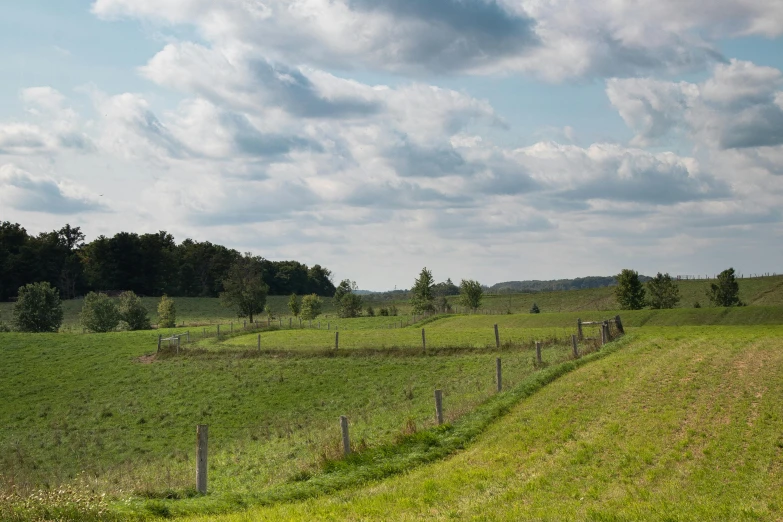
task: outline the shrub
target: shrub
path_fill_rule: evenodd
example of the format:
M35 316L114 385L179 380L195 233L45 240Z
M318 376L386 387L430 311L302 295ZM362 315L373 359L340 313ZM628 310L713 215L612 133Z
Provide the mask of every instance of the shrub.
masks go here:
M693 308L701 308L701 305L699 301L695 301L693 305Z
M398 314L398 310L396 306L394 305L390 305L389 310L389 315L392 316L397 316Z
M532 314L536 314L540 313L540 310L537 304L535 303L534 302L530 310L531 315Z
M290 297L288 302L288 306L292 314L296 317L298 317L301 311L302 305L300 298L293 292Z
M12 322L15 329L24 332L56 332L62 323L63 317L63 312L58 290L54 288L47 282L38 282L25 285L18 289L18 299L13 309L13 317Z
M462 279L460 286L460 297L459 301L461 305L474 311L480 307L483 296L483 289L478 281L474 280L466 280Z
M382 316L389 316L389 312L388 308L384 307L383 307L379 309L379 315Z
M102 293L91 292L85 297L80 316L82 326L90 331L102 333L114 330L118 325L120 321L120 315L118 307L114 300Z
M301 314L303 319L308 320L314 319L321 314L322 304L321 298L315 294L309 294L311 295L306 295L302 298L301 309Z
M659 272L656 277L647 282L647 289L649 296L649 303L651 308L656 309L670 309L675 307L680 300L679 289L668 273L662 274Z
M176 326L176 309L174 301L166 295L164 294L161 299L157 308L158 314L158 328L172 328Z
M125 323L125 327L129 330L146 330L151 328L150 320L146 308L142 305L141 300L133 291L122 292L119 298L119 310L121 321Z
M375 312L373 307L370 305L368 305L366 309L366 312L367 316L372 317L376 316L375 315Z

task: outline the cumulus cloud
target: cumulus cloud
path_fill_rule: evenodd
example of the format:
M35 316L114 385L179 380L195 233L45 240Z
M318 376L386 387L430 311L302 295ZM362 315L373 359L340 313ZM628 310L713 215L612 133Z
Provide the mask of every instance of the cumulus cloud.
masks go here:
M0 165L0 201L12 208L25 211L53 214L69 214L85 212L102 211L106 208L99 202L97 197L84 188L66 181L58 181L50 177L34 175L12 164Z
M195 25L216 46L240 42L273 60L320 67L365 68L411 74L525 72L555 80L583 76L624 76L646 72L699 69L712 62L724 60L711 44L717 38L752 35L775 37L783 34L783 9L777 3L760 0L719 0L706 9L699 0L647 2L628 0L613 2L562 0L437 0L423 3L412 0L331 0L267 1L227 0L209 2L201 0L96 0L91 10L101 18L134 17L163 23Z
M714 68L712 76L701 84L684 82L674 83L645 78L627 79L613 79L607 82L607 95L625 121L636 133L634 141L641 144L650 144L659 141L672 131L685 130L696 140L721 149L740 149L783 145L783 109L779 102L783 85L783 73L775 68L758 66L749 62L732 60L727 64L719 64Z

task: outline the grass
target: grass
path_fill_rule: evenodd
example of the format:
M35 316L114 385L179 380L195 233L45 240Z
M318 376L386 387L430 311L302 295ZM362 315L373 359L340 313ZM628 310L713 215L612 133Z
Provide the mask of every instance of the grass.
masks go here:
M109 499L135 498L133 509L147 512L167 497L184 498L192 496L194 431L197 422L210 425L210 496L179 502L189 510L224 511L243 506L256 490L277 486L298 475L314 473L337 454L339 442L338 416L344 414L351 419L352 436L358 447L372 448L392 444L402 434L434 425L432 390L444 389L447 419L453 420L470 411L494 393L494 365L497 354L503 356L505 385L513 386L534 372L532 351L524 350L406 357L402 359L380 355L356 358L313 357L174 357L145 365L137 359L155 347L156 335L149 332L96 335L62 334L2 334L2 353L15 364L0 367L0 417L5 421L0 433L0 490L29 494L64 487L107 494ZM557 346L543 350L548 365L569 357L569 346Z
M495 520L779 520L783 514L783 437L783 411L778 400L783 376L782 326L733 327L651 327L636 331L634 342L605 358L571 372L515 406L465 450L452 457L367 486L299 502L275 504L210 519L226 522L253 520L368 520L468 519Z
M783 305L619 312L632 333L624 349L547 385L541 393L530 394L571 369L569 338L577 320L607 319L618 311L585 309L562 313L435 316L406 327L411 317L321 318L322 330L272 327L261 332L262 352L256 352L257 333L235 332L220 339L199 339L201 327L105 334L0 334L0 352L8 363L0 367L0 520L69 519L104 520L173 515L231 513L226 520L297 518L386 518L382 506L389 504L388 518L515 518L485 504L501 499L518 518L610 520L644 518L647 506L662 519L675 511L660 511L665 492L646 485L659 474L669 487L682 488L683 478L665 466L675 466L668 448L680 440L659 430L691 403L701 409L731 406L745 394L725 398L717 376L699 380L727 362L720 355L742 359L746 352L767 357L779 343L783 321ZM210 425L210 494L203 498L193 492L195 424ZM228 323L215 299L178 299L179 315L200 324ZM768 391L775 391L777 355L738 376L725 387L741 391L757 381ZM194 341L181 356L143 357L155 351L158 336L190 330ZM348 415L358 456L341 460L338 416ZM443 388L448 426L434 427L433 389ZM755 302L774 302L780 286L769 277ZM495 357L503 358L505 393L494 393ZM543 368L535 368L532 340L548 340ZM672 378L698 360L709 360L690 381ZM576 504L558 476L585 487ZM719 512L685 510L684 519L713 518ZM698 461L700 477L705 478L720 461ZM716 417L707 415L697 422L720 435ZM428 486L412 495L408 478L416 476ZM691 488L707 505L720 503L716 496ZM593 431L600 436L595 449L581 448ZM623 475L619 464L644 471L643 476ZM340 328L340 351L333 353L334 328ZM495 349L494 324L498 324L503 347ZM421 353L421 327L426 329L428 352ZM760 480L755 469L745 478L753 488ZM763 448L747 457L763 461L769 456ZM559 490L567 499L557 503L547 490ZM679 389L694 380L700 384L684 395ZM737 453L730 439L719 450ZM758 498L771 498L767 489L755 489ZM410 473L377 482L402 470ZM456 452L454 458L424 465ZM428 487L434 500L421 499ZM767 519L772 507L757 512ZM724 518L738 518L731 507ZM604 423L619 426L603 433Z

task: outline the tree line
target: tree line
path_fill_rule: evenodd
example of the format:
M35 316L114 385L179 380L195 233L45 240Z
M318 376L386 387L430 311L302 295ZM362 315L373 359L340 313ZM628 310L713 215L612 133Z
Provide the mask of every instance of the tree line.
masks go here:
M676 307L681 300L678 286L668 273L664 274L659 273L653 278L648 280L645 287L636 271L629 269L624 269L617 276L617 286L615 290L615 298L622 309L633 310L643 309L647 306L653 309L670 309ZM718 275L715 283L711 283L706 292L705 296L712 305L720 307L745 306L739 297L739 285L736 278L736 271L732 268L728 268ZM700 308L701 304L697 301L692 304L696 308Z
M217 297L226 290L224 284L230 270L243 256L238 251L221 245L187 239L178 244L172 235L164 231L145 234L120 232L111 237L101 236L90 242L85 242L85 236L79 227L65 226L58 230L31 235L19 223L1 222L0 227L0 302L16 298L19 288L34 282L47 282L59 291L61 298L68 299L87 294L91 291L113 293L131 291L141 296ZM253 257L269 295L312 294L331 297L335 292L330 270L317 264L311 267L296 261L271 261L261 257Z

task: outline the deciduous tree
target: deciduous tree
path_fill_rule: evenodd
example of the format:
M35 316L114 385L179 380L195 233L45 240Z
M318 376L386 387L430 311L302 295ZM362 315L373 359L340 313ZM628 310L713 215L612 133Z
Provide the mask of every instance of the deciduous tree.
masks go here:
M54 288L47 282L38 282L25 285L19 288L17 301L13 309L12 325L16 330L26 332L56 332L62 324L63 312L58 290Z
M711 283L710 288L707 293L710 301L714 306L728 307L733 306L743 306L739 298L739 286L735 276L734 268L730 268L723 271L718 275L716 283Z
M480 283L475 280L466 280L462 279L460 286L460 296L459 301L461 305L475 311L481 306L483 295L483 289Z
M680 299L679 289L668 273L662 274L659 272L656 277L650 280L646 284L649 296L648 301L651 308L656 309L669 309L673 308L679 303Z
M85 298L80 315L81 324L85 328L93 332L103 333L113 331L118 325L121 319L118 307L115 301L105 294L101 293L89 292Z
M253 316L263 312L269 287L263 282L261 258L255 257L248 253L235 261L229 270L227 277L222 281L225 291L220 294L221 303L225 306L236 310L239 317L248 317L250 322L253 323Z
M143 305L140 298L133 291L126 291L121 294L119 298L119 312L121 321L127 323L129 330L146 330L151 328L148 311Z
M623 269L621 273L617 276L617 286L615 290L615 296L618 303L622 309L629 310L635 310L642 309L645 304L645 290L639 278L638 272L628 269Z
M411 297L410 302L412 306L412 313L417 314L434 311L434 296L433 292L434 280L431 271L424 267L421 271L418 278L417 277L411 290Z
M321 314L322 306L322 299L316 294L310 294L304 296L302 299L301 312L302 318L306 320L310 320L314 319Z

